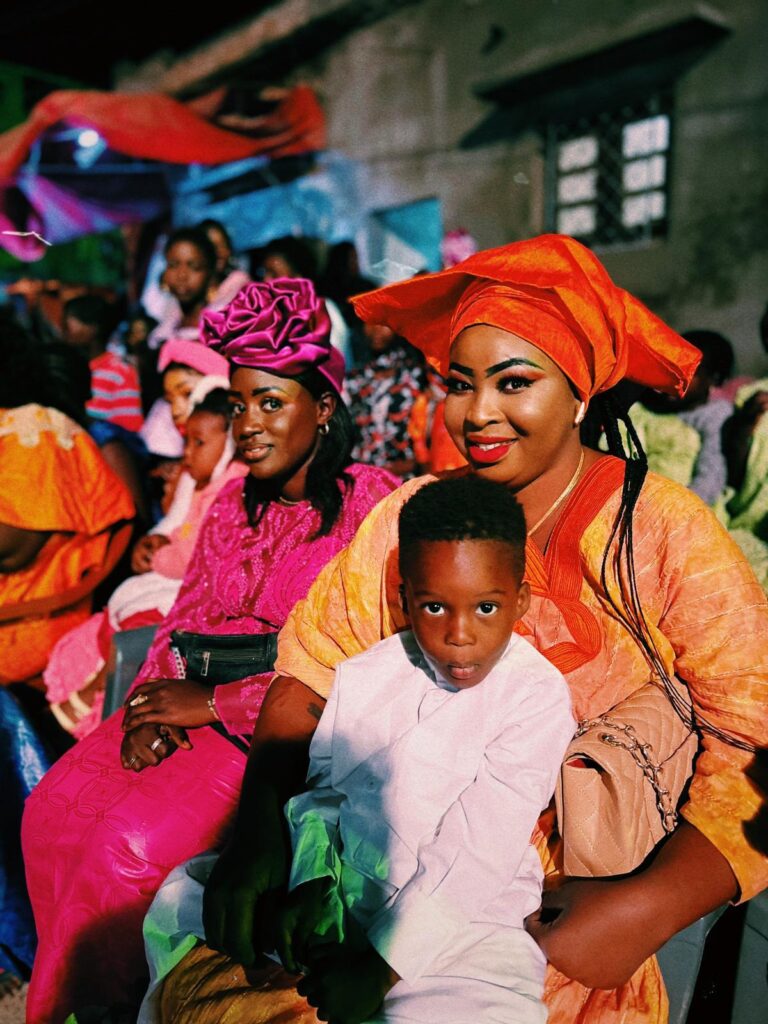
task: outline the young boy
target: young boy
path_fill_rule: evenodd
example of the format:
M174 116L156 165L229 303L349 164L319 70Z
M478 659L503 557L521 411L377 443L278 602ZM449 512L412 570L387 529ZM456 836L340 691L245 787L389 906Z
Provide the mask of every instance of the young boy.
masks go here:
M402 599L412 627L339 666L333 689L310 748L309 792L290 800L286 810L294 851L289 897L280 919L278 951L287 969L306 973L298 988L323 1018L351 1023L404 1021L449 1024L485 1021L543 1024L547 1016L541 1000L546 958L523 928L523 919L540 905L542 870L530 837L540 813L551 799L562 757L575 729L567 686L561 674L512 629L529 605L529 585L523 581L526 532L522 510L508 489L468 475L425 485L404 504L398 524Z

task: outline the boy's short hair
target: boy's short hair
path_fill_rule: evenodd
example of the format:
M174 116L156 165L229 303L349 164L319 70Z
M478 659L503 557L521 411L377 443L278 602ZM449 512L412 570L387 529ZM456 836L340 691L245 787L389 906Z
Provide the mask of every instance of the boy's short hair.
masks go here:
M526 524L522 507L506 486L472 475L465 475L436 481L425 485L415 492L401 508L399 518L399 554L401 574L407 574L404 565L408 552L421 542L475 540L491 540L507 544L513 551L512 566L520 582L523 578L525 567Z

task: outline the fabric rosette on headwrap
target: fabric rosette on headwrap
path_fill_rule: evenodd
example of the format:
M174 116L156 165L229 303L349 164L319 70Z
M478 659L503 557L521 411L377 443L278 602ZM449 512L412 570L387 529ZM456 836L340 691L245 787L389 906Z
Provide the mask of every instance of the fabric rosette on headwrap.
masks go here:
M513 333L546 353L560 367L584 401L626 379L672 394L684 394L702 355L629 293L615 285L595 254L572 238L554 233L480 252L449 269L396 284L352 298L356 313L364 322L386 325L419 348L441 373L447 373L450 344L468 326L485 324Z
M315 369L329 381L337 392L341 391L344 374L344 358L330 343L331 324L324 302L316 294L310 280L295 278L279 278L269 282L252 282L245 286L224 310L206 312L202 317L201 337L204 344L235 365L258 369L284 376L294 376L308 369Z

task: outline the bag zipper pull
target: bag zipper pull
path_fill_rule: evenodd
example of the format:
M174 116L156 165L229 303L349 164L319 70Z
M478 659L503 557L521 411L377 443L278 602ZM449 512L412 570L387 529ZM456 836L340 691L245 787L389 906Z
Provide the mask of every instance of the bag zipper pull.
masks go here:
M210 658L210 651L204 651L202 654L202 669L201 676L206 677L208 673Z

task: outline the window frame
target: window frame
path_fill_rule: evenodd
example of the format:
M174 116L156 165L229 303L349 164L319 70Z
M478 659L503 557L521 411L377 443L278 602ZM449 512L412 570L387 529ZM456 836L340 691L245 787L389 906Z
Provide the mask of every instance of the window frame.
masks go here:
M593 248L602 249L645 247L668 236L671 224L672 206L672 183L675 121L674 98L672 90L657 90L648 95L624 98L614 106L606 106L578 117L569 111L561 117L550 117L544 127L544 215L546 231L558 232L558 215L562 209L578 206L585 202L595 204L595 230L589 234L573 234L576 239ZM666 149L652 151L644 156L649 159L656 155L663 155L665 160L665 177L660 186L630 191L624 188L625 166L634 159L625 157L623 150L623 132L627 125L657 116L666 116L668 126ZM659 218L651 218L635 226L624 225L622 218L623 205L628 196L648 194L662 190L665 199L664 214ZM559 169L559 150L563 143L590 135L597 137L598 151L595 163L563 172ZM564 176L592 169L596 170L595 200L582 200L571 203L560 201L559 186Z

